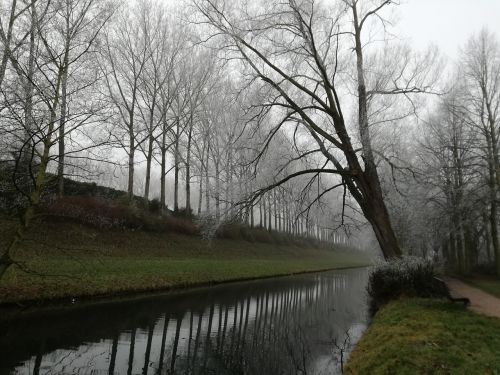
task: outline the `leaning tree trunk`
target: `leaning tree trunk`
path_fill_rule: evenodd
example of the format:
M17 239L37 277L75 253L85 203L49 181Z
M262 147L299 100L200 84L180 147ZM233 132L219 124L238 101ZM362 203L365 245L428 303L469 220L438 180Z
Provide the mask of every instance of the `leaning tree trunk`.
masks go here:
M29 203L23 214L12 239L0 257L0 280L13 263L11 256L14 251L19 245L24 238L25 233L34 217L40 201L45 185L47 168L50 158L50 149L52 145L56 117L56 113L60 99L59 92L61 86L62 72L59 71L58 77L55 89L55 96L50 111L50 118L45 138L43 141L43 149L41 154L40 161L33 191L30 195L29 199Z
M366 218L370 222L385 258L389 258L398 257L402 254L395 234L391 224L389 214L386 206L384 202L379 176L376 167L375 158L372 148L370 130L368 119L368 98L364 74L363 59L363 54L361 36L361 26L357 12L357 5L353 4L355 48L357 67L358 93L358 120L360 139L362 147L362 151L365 167L364 171L360 171L358 158L354 150L350 147L344 152L349 163L353 170L362 175L353 178L361 184L362 198L358 194L354 195L364 213ZM353 184L348 184L349 190L353 189ZM347 140L347 144L351 147L351 141Z
M401 253L398 242L392 227L388 211L385 205L380 187L364 198L360 205L365 216L371 225L385 258L399 257ZM380 186L377 175L377 177L372 179L372 183Z

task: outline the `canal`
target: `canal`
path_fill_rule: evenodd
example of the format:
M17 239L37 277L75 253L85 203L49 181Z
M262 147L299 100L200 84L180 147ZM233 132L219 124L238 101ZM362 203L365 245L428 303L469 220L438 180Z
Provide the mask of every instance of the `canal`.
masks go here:
M369 269L350 269L234 283L140 298L79 306L34 314L0 322L0 374L278 374L339 374L342 370L342 364L366 327L368 320L366 289Z

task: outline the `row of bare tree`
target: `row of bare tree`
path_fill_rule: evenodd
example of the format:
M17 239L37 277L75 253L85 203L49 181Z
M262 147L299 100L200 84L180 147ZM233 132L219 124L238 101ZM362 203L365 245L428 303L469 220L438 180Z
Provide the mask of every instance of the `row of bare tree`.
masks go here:
M386 15L395 4L389 0L339 0L319 3L313 0L255 1L195 0L175 6L152 0L121 2L109 0L13 0L2 4L0 30L1 154L2 172L22 195L22 219L15 235L0 257L0 277L12 263L11 252L17 247L34 216L45 189L48 172L57 175L59 195L64 195L64 177L99 180L102 173L126 173L127 200L132 204L140 193L146 206L157 192L163 215L172 196L172 210L212 217L218 222L235 218L250 225L330 240L339 238L334 230L369 223L386 259L406 253L440 251L463 272L479 262L481 251L500 265L498 234L498 192L500 184L498 145L498 47L493 36L485 32L469 41L451 83L441 87L442 59L433 47L420 54L391 37ZM444 94L433 100L432 115L419 116L429 94ZM425 118L415 134L415 118Z
M13 263L11 255L21 242L41 203L50 175L56 175L58 195L64 195L64 178L99 179L99 171L123 167L128 173L127 185L128 199L132 203L137 192L142 190L145 204L149 202L152 183L160 186L160 205L166 214L168 192L173 192L173 211L193 212L191 186L196 185L198 214L212 215L219 221L237 216L248 223L291 233L330 237L326 228L320 229L316 219L310 217L311 207L304 211L304 195L300 204L294 200L297 185L283 184L278 191L253 197L250 205L236 205L260 186L269 182L271 174L262 173L280 167L276 157L259 164L259 169L250 167L264 141L267 130L260 127L264 117L261 108L252 105L259 102L257 90L245 91L235 66L199 42L203 37L190 22L185 21L186 12L157 1L147 0L125 3L103 0L14 0L3 4L0 32L3 45L0 70L1 109L1 154L3 191L15 188L17 205L20 210L20 223L9 244L1 253L0 276ZM290 155L290 143L283 132L279 132L283 143L276 143L275 154ZM137 188L136 165L145 165L144 186ZM173 188L168 188L167 175L173 171ZM184 189L185 204L179 202L181 185ZM156 170L160 181L151 180Z
M406 248L416 254L426 255L433 251L440 254L450 267L461 273L471 272L480 264L495 264L495 272L500 275L500 246L498 240L498 210L500 186L499 132L500 120L500 47L495 36L486 29L468 39L462 49L457 62L449 79L448 88L422 122L412 148L413 156L405 156L417 176L401 184L406 197L394 205L400 208L394 217L400 224L401 238Z

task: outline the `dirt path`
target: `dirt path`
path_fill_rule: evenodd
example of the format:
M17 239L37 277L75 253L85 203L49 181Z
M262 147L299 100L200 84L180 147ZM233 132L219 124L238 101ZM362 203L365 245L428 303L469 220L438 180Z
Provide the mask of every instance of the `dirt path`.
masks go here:
M481 290L456 279L450 278L446 278L445 281L448 286L453 293L462 296L469 298L471 302L470 309L479 313L500 318L500 299Z

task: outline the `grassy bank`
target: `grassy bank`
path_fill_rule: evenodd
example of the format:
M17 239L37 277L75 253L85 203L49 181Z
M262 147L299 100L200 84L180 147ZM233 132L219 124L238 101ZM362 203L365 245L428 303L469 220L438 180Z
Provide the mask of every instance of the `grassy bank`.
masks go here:
M498 353L500 346L500 319L486 317L471 312L458 305L454 305L446 300L434 299L402 299L388 304L377 313L372 324L365 333L353 351L347 367L347 374L500 374L500 357Z
M102 295L112 295L128 292L165 289L193 285L328 269L368 265L370 260L360 254L344 249L333 250L318 246L304 246L225 239L204 240L197 236L189 236L171 232L165 233L138 231L104 230L68 222L43 222L36 225L21 249L14 254L15 259L32 272L21 271L18 267L12 267L0 283L0 303ZM3 220L0 236L5 239L14 223Z

